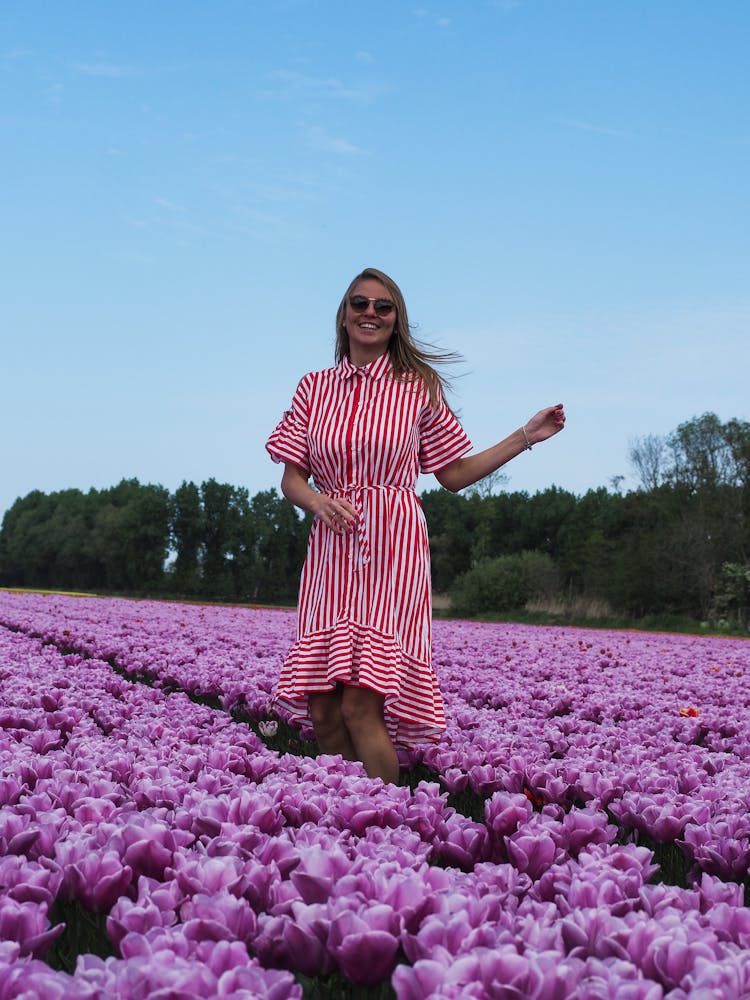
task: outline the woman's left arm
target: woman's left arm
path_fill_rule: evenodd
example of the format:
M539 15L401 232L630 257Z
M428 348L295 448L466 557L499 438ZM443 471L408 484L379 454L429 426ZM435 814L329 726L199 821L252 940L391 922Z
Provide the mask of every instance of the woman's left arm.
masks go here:
M469 486L497 470L519 454L533 445L548 439L564 428L565 416L563 403L540 410L524 426L493 446L481 452L458 459L434 473L440 485L453 492L457 492Z

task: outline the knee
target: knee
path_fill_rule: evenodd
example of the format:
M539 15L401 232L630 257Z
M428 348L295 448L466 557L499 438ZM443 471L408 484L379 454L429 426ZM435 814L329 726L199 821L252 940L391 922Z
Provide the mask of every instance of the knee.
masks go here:
M317 735L326 735L335 733L343 724L340 699L334 696L318 695L308 698L308 708L311 721Z
M383 718L383 709L384 697L377 692L366 688L345 687L341 702L341 716L348 729L356 729L371 723L381 722Z

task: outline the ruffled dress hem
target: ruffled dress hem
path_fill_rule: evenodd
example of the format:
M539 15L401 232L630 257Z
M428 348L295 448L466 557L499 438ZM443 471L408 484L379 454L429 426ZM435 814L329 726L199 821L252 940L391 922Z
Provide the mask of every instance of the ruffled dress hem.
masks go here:
M410 747L439 739L445 728L443 705L436 677L429 663L406 654L395 636L349 620L341 620L334 627L305 635L297 640L283 666L274 701L294 725L311 726L307 699L310 693L333 690L339 683L370 688L384 695L384 717L389 736L396 746Z

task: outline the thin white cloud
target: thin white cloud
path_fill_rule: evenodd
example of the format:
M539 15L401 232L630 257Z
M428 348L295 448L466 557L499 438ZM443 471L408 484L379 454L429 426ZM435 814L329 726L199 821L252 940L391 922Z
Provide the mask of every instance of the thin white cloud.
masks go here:
M55 83L48 86L45 93L48 101L52 104L60 104L62 100L64 89L64 85L60 83Z
M180 213L184 212L185 210L184 206L179 205L165 198L157 196L153 199L155 204L171 212Z
M372 64L376 62L374 55L368 51L364 50L360 50L355 54L355 58L360 62L366 64Z
M302 202L307 203L317 203L321 201L320 184L314 184L303 178L297 179L293 178L282 178L274 182L252 184L252 194L258 201L264 204L274 203L289 204Z
M414 16L431 22L438 27L449 27L452 23L451 18L440 15L426 8L415 8L413 11Z
M309 145L317 151L347 156L366 154L367 151L357 146L344 137L332 136L320 127L312 127L306 130L306 135Z
M83 75L104 78L115 79L135 76L139 75L140 71L134 67L125 65L106 62L84 62L76 61L71 64L71 69L76 73Z
M277 70L270 75L275 85L260 93L260 97L281 98L335 99L357 102L369 102L378 97L384 89L381 85L371 82L354 85L348 85L336 77L321 78L309 76L295 71Z

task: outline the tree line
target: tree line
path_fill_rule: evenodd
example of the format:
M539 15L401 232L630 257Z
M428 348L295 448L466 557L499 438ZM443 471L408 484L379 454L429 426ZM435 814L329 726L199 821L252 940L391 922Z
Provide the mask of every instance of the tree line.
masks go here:
M639 486L623 494L618 480L580 496L553 486L536 494L478 489L457 495L438 488L420 495L430 534L434 591L449 594L460 613L504 611L534 600L552 602L578 595L601 601L614 612L631 618L669 614L747 622L750 603L750 423L738 420L723 422L711 412L684 423L664 438L651 435L632 441L629 456ZM174 492L128 479L107 490L35 492L17 500L5 515L0 530L0 583L7 586L175 595L265 603L294 602L310 524L273 488L250 497L247 490L210 480L199 485L186 481Z
M36 490L17 500L5 515L0 530L0 582L7 586L84 591L163 594L269 603L285 603L295 600L299 572L304 556L309 525L273 488L250 497L247 490L210 479L200 485L186 481L172 494L164 486L139 483L137 479L128 479L111 488L84 492L74 489L46 494Z

